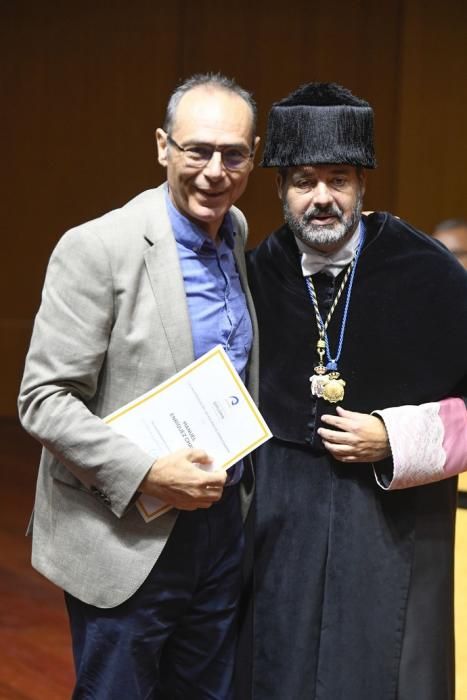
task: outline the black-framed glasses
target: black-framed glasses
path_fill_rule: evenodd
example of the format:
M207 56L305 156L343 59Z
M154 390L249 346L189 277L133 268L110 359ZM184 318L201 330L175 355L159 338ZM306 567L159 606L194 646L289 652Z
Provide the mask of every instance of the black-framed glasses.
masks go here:
M191 167L201 169L205 167L210 161L216 151L220 153L223 165L227 170L236 171L244 169L254 155L254 151L250 151L234 146L227 146L219 148L206 144L194 144L187 147L182 147L167 133L167 140L169 144L173 146L184 155L186 164Z

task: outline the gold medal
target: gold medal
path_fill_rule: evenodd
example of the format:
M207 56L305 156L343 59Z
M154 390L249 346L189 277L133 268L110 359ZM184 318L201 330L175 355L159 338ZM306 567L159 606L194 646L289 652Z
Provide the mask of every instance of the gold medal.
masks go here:
M331 403L336 403L342 401L344 397L344 389L346 382L340 377L339 373L334 371L326 375L326 369L323 365L319 365L314 368L316 373L310 377L311 389L312 395L318 398L322 398Z
M340 376L338 372L332 372L328 375L325 375L328 381L323 386L322 393L322 397L327 401L331 403L337 403L343 400L344 396L344 389L346 382L338 376Z

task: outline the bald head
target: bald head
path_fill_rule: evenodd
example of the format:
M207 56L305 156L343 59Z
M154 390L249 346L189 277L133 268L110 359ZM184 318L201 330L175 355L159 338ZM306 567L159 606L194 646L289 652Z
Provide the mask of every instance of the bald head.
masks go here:
M226 91L232 97L237 96L243 100L249 110L251 119L252 142L255 136L256 128L257 108L254 100L252 94L243 88L233 79L225 76L219 73L211 73L199 73L195 74L181 83L174 91L170 97L167 108L164 124L164 129L167 133L171 133L174 128L179 104L184 96L191 91L197 88L204 88L208 90Z

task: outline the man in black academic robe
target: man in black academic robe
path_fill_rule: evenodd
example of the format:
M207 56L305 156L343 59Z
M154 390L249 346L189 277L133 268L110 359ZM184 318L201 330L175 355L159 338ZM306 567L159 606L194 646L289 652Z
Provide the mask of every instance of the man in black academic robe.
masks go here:
M279 167L278 187L287 223L261 244L249 257L249 275L259 320L261 372L260 407L275 437L256 452L255 601L251 637L241 651L242 664L252 648L251 697L255 700L453 700L453 554L456 484L436 455L442 454L442 427L437 401L467 394L467 274L439 244L402 221L382 212L361 216L366 168L374 167L371 106L333 84L309 84L272 107L262 165ZM426 404L426 421L407 428L403 437L387 428L385 411L405 404ZM421 456L400 475L393 454L397 440L410 449L412 438ZM242 688L242 700L250 696L250 688Z

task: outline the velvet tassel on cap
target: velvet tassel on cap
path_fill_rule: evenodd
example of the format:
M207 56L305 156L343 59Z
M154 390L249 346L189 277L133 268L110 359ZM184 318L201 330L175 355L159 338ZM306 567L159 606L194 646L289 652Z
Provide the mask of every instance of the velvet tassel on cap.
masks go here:
M316 164L346 164L368 168L376 168L373 140L373 111L369 103L354 96L349 90L333 83L310 83L299 88L281 101L274 103L269 114L268 124L263 157L260 165L264 167L285 167Z

